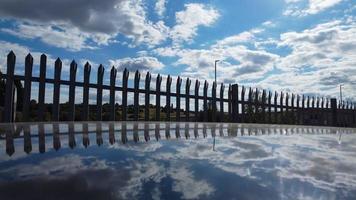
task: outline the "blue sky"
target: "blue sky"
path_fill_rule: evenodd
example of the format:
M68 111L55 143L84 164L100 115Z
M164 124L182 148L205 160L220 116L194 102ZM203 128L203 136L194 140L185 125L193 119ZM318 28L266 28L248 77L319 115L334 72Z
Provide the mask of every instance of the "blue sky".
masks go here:
M60 56L64 62L64 77L68 74L69 63L73 58L80 64L78 75L82 77L83 63L88 60L92 64L93 80L99 64L103 64L108 71L112 65L119 69L118 82L121 77L120 73L125 67L132 71L138 70L168 75L213 80L214 59L222 60L218 63L218 83L236 83L273 90L327 96L338 96L338 84L344 84L345 97L356 99L356 0L283 0L263 1L259 0L191 1L151 0L109 0L105 1L97 0L30 0L0 0L0 64L2 72L6 69L5 56L10 50L14 50L18 58L17 73L23 73L23 58L29 52L33 53L35 63L39 63L39 54L46 53L51 61ZM39 74L35 66L34 75ZM50 70L48 75L53 76Z

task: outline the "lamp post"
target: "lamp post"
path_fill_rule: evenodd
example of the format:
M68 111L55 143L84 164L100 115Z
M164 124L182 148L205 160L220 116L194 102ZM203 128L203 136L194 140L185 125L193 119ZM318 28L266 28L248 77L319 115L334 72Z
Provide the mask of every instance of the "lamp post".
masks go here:
M217 62L221 61L219 60L215 60L215 82L217 85Z
M341 107L343 103L342 100L342 88L343 84L340 84L340 105Z
M214 61L215 73L215 84L217 84L217 63L221 60L216 60ZM214 134L213 141L213 151L215 151L215 136ZM213 105L213 106L217 106L215 105L217 104Z

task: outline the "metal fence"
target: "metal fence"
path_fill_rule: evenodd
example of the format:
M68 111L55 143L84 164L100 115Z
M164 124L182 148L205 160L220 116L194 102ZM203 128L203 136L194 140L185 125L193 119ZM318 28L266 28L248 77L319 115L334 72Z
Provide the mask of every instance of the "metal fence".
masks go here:
M128 87L129 72L126 68L123 72L121 87L116 82L117 71L116 67L111 68L109 85L103 84L104 68L101 64L98 69L96 83L90 82L91 65L87 62L84 66L84 81L79 83L76 79L77 75L77 63L73 60L70 65L70 75L69 80L61 80L62 62L58 57L54 64L54 78L46 78L47 60L46 54L41 55L39 68L40 72L39 77L32 77L33 61L32 55L28 54L25 59L25 75L14 75L16 57L12 50L7 57L7 72L0 77L6 81L2 122L15 122L16 108L15 104L16 100L14 93L15 89L14 81L18 80L24 83L22 106L22 121L43 121L47 107L45 103L46 84L53 84L53 100L51 104L51 121L65 120L70 121L79 120L75 118L76 107L80 107L81 116L80 121L88 121L90 112L89 95L89 89L96 89L95 120L103 121L103 90L109 90L109 121L119 120L123 121L132 120L137 121L141 120L148 121L152 120L150 116L150 96L155 95L154 120L159 121L201 121L224 122L266 123L317 125L342 126L356 126L356 104L349 102L339 102L334 98L330 99L285 93L281 93L249 88L235 84L226 86L221 84L219 97L217 94L217 85L215 81L210 88L208 82L204 80L203 95L199 95L201 81L195 80L194 94L190 94L191 79L186 78L185 93L181 93L182 78L178 76L176 82L176 92L171 92L172 78L169 74L166 80L166 91L161 91L162 76L158 74L156 78L156 88L152 89L150 85L152 76L150 72L146 73L144 89L140 88L140 72L136 70L133 87ZM64 119L60 119L60 89L61 85L69 86L68 116ZM37 118L32 120L30 116L31 105L31 88L32 82L39 82ZM83 96L82 105L75 104L76 91L79 87L83 90ZM128 116L128 93L133 93L133 110L132 115ZM115 94L121 94L122 100L120 105L116 100ZM139 94L144 94L144 105L140 105ZM171 108L171 100L174 96L176 107ZM190 99L194 100L194 109L190 109ZM181 99L185 99L185 108L181 108ZM117 118L118 107L121 108L121 117ZM166 98L165 104L161 104L161 96ZM202 99L203 105L201 111L199 103ZM223 95L227 87L227 98ZM141 109L145 114L140 118ZM208 94L209 88L212 92ZM160 115L165 115L163 119Z

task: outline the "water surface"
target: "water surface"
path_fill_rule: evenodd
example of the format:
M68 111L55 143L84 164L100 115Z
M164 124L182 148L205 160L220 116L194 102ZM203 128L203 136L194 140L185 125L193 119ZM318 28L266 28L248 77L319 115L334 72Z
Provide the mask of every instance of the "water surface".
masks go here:
M90 122L90 123L4 124L0 124L0 196L2 200L7 199L351 199L356 199L356 129L343 129L323 127L290 126L246 124L182 123L100 123Z

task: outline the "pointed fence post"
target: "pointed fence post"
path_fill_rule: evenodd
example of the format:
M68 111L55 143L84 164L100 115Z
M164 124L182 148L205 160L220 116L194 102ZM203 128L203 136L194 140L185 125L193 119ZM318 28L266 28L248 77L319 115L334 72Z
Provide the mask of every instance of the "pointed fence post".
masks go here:
M253 118L255 118L253 122L257 123L259 119L259 113L260 115L259 110L260 105L259 100L259 92L258 88L256 88L255 93L255 98L253 102L254 106L254 113L255 117Z
M266 122L265 113L266 113L265 111L267 102L266 101L266 91L264 90L262 90L262 100L261 104L262 114L262 123L265 123Z
M238 120L238 86L237 84L233 84L232 87L232 114L233 122L237 122Z
M59 121L60 97L60 81L62 65L62 61L58 58L55 62L54 82L54 90L53 99L52 116L52 120L55 121Z
M137 121L139 120L139 88L140 78L140 74L138 70L137 70L135 74L134 85L134 120Z
M167 95L166 96L166 121L170 121L171 119L171 87L172 79L170 75L168 75L166 85L166 91Z
M89 83L90 79L91 65L87 62L84 67L84 76L83 93L83 102L82 121L88 121L89 119Z
M278 121L278 95L277 91L275 91L274 98L274 123L276 123L277 125Z
M294 104L295 100L295 95L296 94L292 93L291 98L291 107L290 105L291 110L292 122L294 124L296 124L295 108Z
M248 122L250 123L252 122L253 110L252 103L253 105L253 92L251 87L249 88L248 99Z
M74 121L75 119L75 87L76 77L77 67L77 63L73 60L71 64L70 65L70 77L69 94L69 119L70 121Z
M331 100L330 98L331 108L332 124L332 126L337 126L337 102L336 98L332 98Z
M287 124L291 123L289 121L289 93L286 93L285 102L285 118L284 116L285 120L286 125Z
M176 88L176 121L180 121L180 99L181 95L180 91L182 80L178 75L177 79Z
M197 80L196 79L195 86L195 94L194 92L195 98L195 120L196 122L199 121L199 92L200 82Z
M332 124L330 116L331 108L331 103L329 98L325 98L325 109L324 109L326 121L327 121L327 125L331 125Z
M159 73L156 79L156 121L160 121L161 106L160 104L161 88L162 77L161 77Z
M98 121L102 121L102 105L103 87L103 82L104 70L105 72L103 65L100 65L98 69L97 76L97 114L96 118Z
M355 127L356 125L356 103L353 103L353 107L352 111L353 119L354 122L353 127Z
M216 122L217 107L216 104L216 89L217 85L216 82L213 82L212 89L212 122Z
M11 51L7 56L7 74L6 81L5 96L4 107L4 111L3 115L4 117L3 121L6 122L13 122L14 120L14 112L13 114L14 101L13 96L14 98L14 87L15 89L14 82L14 71L15 67L16 57L13 51Z
M224 122L224 90L225 86L222 82L221 84L220 91L220 122Z
M245 105L246 105L245 98L245 90L246 90L244 86L242 86L241 93L241 122L244 123L246 122L246 114L245 116L246 112Z
M33 56L32 58L31 54L28 54L25 59L25 76L24 85L23 104L23 120L25 121L29 121L30 108L31 94L31 87L32 83L31 82L32 76L33 60Z
M322 125L326 125L325 122L326 122L325 115L325 108L324 110L325 103L325 99L323 96L321 99L321 110L320 108L321 116L321 123Z
M116 102L115 99L116 83L117 69L113 66L112 66L110 74L110 121L115 121L116 110L115 105Z
M45 91L46 67L47 59L46 55L42 54L40 58L40 71L39 84L38 103L38 120L40 121L44 121L45 119Z
M283 108L284 104L283 106L284 93L282 92L281 91L280 98L280 123L284 123L284 114L283 110L285 110Z
M270 90L268 93L268 123L272 123L272 102L271 104L272 93Z
M317 117L318 125L321 125L321 121L320 108L320 97L317 97L316 100L316 111Z
M150 88L151 78L151 74L148 72L147 72L145 80L145 115L144 119L145 121L149 121L150 120L149 117L149 112L150 96Z
M207 122L208 120L208 104L207 97L208 87L208 83L205 79L204 85L204 89L203 94L204 95L203 100L204 116L204 121Z
M233 85L229 84L228 91L228 121L232 122L233 121L232 112L232 86Z
M300 113L301 115L300 108L300 95L297 95L296 106L297 117L296 124L300 124L300 118L301 120Z
M122 92L122 119L123 121L127 121L127 96L128 92L127 94L128 83L129 73L127 69L125 68L123 72L123 80L122 85L123 83Z
M190 115L189 117L190 113L190 90L191 80L188 78L187 77L186 84L186 92L185 90L186 96L185 100L186 108L185 114L186 120L188 123L190 120Z
M303 124L304 126L305 122L305 119L306 107L305 103L306 99L305 95L302 95L302 107L301 112L302 110L301 115L302 113L301 118L301 124Z

